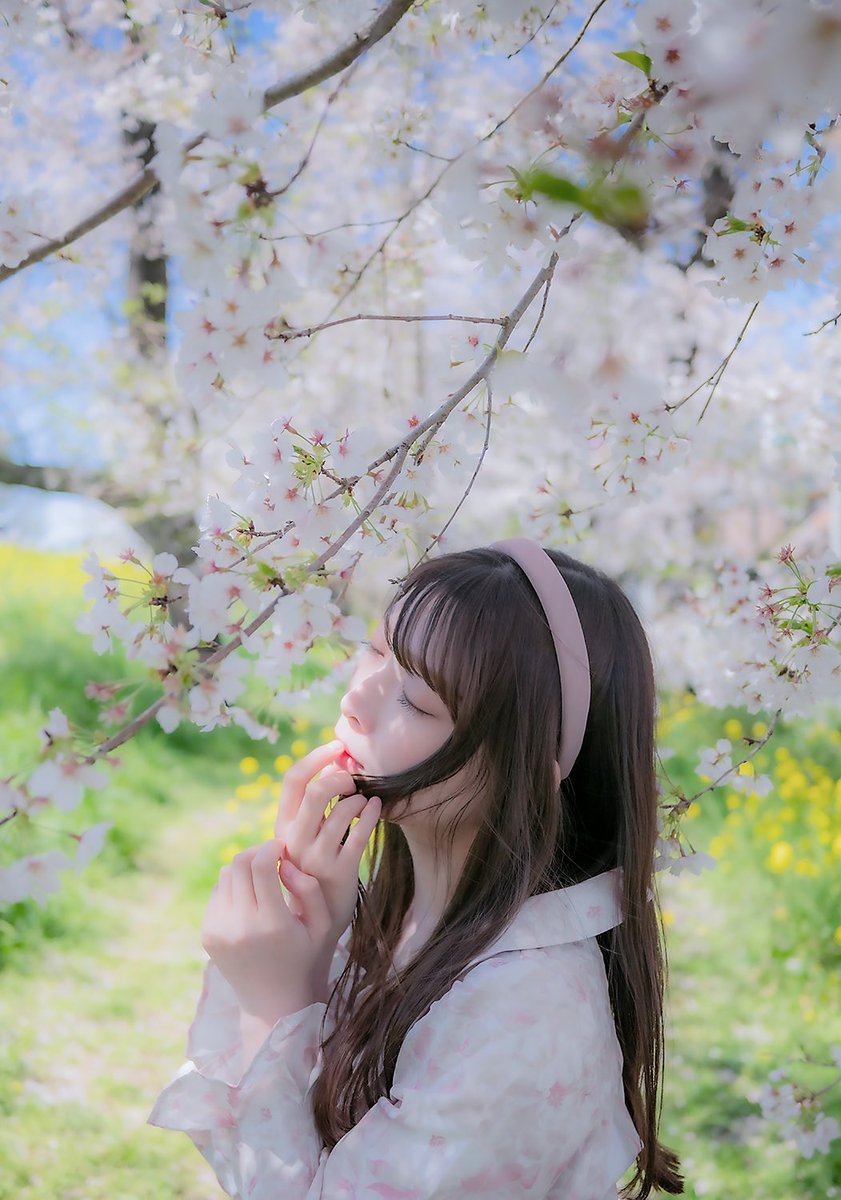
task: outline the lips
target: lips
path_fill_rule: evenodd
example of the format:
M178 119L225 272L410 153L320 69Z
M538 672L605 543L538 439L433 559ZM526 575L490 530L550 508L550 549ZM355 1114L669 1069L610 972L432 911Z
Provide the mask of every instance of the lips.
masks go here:
M360 775L364 774L364 769L358 761L352 757L346 747L336 762L339 766L350 773Z

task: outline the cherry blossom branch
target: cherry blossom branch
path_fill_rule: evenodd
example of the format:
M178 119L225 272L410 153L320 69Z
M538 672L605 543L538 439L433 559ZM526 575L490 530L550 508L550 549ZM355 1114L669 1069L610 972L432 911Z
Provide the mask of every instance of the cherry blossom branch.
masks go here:
M489 377L486 381L487 395L487 415L483 445L473 473L462 496L444 526L432 538L418 561L425 559L434 545L438 544L460 510L472 489L487 453L489 442L492 417L492 405L493 399L491 382Z
M445 401L439 408L369 466L368 473L392 460L391 467L368 501L338 538L306 568L305 577L317 574L369 518L381 503L400 473L412 446L432 427L440 427L456 406L483 380L487 380L498 356L536 296L552 276L558 261L558 254L553 252L546 266L539 271L517 304L504 321L496 342L483 361L464 384ZM270 618L282 597L291 593L281 579L277 593L266 607L260 611L242 631L212 653L202 664L202 672L219 664L242 645L242 637L249 637ZM165 693L137 715L120 730L98 746L83 762L89 766L127 741L152 720L169 698ZM334 491L328 501L347 489L344 483Z
M354 275L350 283L329 310L325 319L329 320L356 288L372 263L383 250L402 224L432 193L449 170L467 154L494 136L520 109L533 96L537 93L568 58L582 40L595 17L608 0L598 0L573 41L533 88L524 95L507 114L487 133L453 157L447 160L445 165L424 193L412 201L377 247Z
M135 205L159 183L157 175L151 168L146 168L137 179L112 197L96 210L74 226L63 235L47 242L33 250L16 267L0 266L0 283L28 267L63 249L126 208Z
M723 376L726 369L741 343L751 321L759 306L758 300L752 308L733 345L722 361L707 379L703 381L687 395L674 404L668 404L664 405L666 412L674 412L699 392L705 386L712 384L712 389L698 418L698 423L703 418Z
M390 0L366 30L353 36L346 44L312 68L266 90L263 97L263 112L267 111L283 101L298 95L343 70L389 33L413 4L415 0ZM141 175L60 237L52 239L33 250L15 267L0 266L0 283L71 244L121 211L136 204L159 183L159 177L152 168L146 168ZM185 155L203 141L205 134L201 133L187 143L183 149Z
M309 337L321 330L357 321L428 322L457 321L475 324L487 324L504 325L505 317L477 317L455 314L427 315L357 314L304 328L291 328L265 334L269 340L291 341L298 338Z
M266 90L264 94L264 107L268 109L317 85L343 70L389 33L412 6L416 0L390 0L366 30L356 34L342 47L314 67Z
M681 794L680 800L671 805L667 804L661 806L676 816L685 811L691 804L702 796L720 786L723 781L738 771L743 764L752 760L767 743L774 734L781 715L782 709L777 709L774 714L765 735L760 739L749 738L754 748L739 762L734 764L714 780L690 797Z

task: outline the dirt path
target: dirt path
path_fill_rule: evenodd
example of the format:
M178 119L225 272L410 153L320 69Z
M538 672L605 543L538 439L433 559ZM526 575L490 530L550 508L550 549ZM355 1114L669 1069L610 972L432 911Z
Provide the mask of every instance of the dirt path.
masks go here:
M209 824L201 813L177 814L147 848L139 872L114 877L104 899L110 931L100 943L56 945L43 954L32 977L11 973L4 979L0 1024L13 1031L13 1048L22 1070L12 1085L16 1111L4 1116L8 1138L21 1162L34 1171L32 1187L0 1183L0 1198L90 1200L119 1195L121 1200L146 1200L157 1195L189 1200L214 1200L222 1194L211 1170L186 1137L144 1124L158 1093L181 1063L205 960L198 936L204 904L184 903L178 874L241 824L242 818L219 806ZM63 1179L63 1163L90 1161L98 1165L105 1156L101 1175ZM157 1173L139 1175L128 1165L135 1159L157 1161ZM168 1191L160 1192L162 1158L174 1167Z

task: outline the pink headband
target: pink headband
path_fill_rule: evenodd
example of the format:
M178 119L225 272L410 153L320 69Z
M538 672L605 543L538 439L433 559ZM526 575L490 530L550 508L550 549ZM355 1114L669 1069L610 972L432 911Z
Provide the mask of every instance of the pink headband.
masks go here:
M541 603L552 634L558 661L562 699L562 722L560 756L560 771L562 780L568 776L580 750L587 722L591 691L589 661L584 635L573 599L565 580L552 559L538 543L527 537L516 537L491 543L491 547L505 552L517 562L528 578Z

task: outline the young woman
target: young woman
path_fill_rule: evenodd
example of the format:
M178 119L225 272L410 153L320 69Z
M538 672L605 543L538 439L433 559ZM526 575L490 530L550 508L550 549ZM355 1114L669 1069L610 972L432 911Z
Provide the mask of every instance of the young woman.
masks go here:
M188 1060L158 1098L147 1123L186 1132L213 1167L226 1194L256 1200L447 1200L471 1195L498 1200L614 1200L626 1170L636 1168L622 1196L642 1200L654 1189L683 1193L678 1157L657 1141L658 1095L662 1083L665 964L652 869L657 828L654 677L641 621L618 584L588 565L522 537L422 561L402 582L360 658L336 725L337 741L318 748L290 769L282 784L275 839L243 852L222 868L205 916L201 941L210 958L187 1046ZM360 859L371 841L369 883L359 880Z

